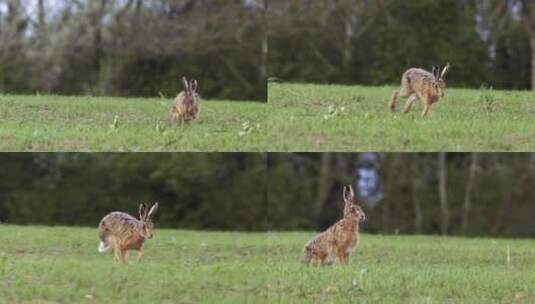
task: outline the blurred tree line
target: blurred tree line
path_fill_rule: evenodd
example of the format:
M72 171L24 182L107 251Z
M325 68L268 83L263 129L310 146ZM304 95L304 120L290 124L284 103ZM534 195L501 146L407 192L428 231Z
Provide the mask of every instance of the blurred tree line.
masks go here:
M0 92L19 93L31 93L38 92L69 94L96 94L138 96L173 96L182 89L179 79L183 75L198 79L202 96L210 98L220 98L266 100L267 37L265 33L264 16L265 0L78 0L0 0Z
M402 72L410 67L421 67L429 70L434 65L453 64L447 83L454 86L478 87L485 83L496 88L519 89L535 88L535 1L529 0L412 0L408 1L390 0L270 0L268 9L269 63L269 75L286 81L303 82L313 82L356 83L370 85L399 84Z
M533 222L535 191L531 186L535 183L535 153L268 153L99 153L95 154L79 153L1 153L0 158L0 222L12 224L71 225L96 226L102 217L109 212L118 210L136 214L139 203L159 201L161 206L156 222L159 227L191 229L239 230L248 231L281 230L322 230L339 219L342 212L342 186L349 183L355 185L357 170L363 166L362 158L364 154L376 154L383 196L375 205L359 198L368 219L363 225L364 231L373 233L436 234L484 236L532 237L535 233Z
M533 223L535 191L532 187L535 182L535 154L493 153L379 153L378 160L384 198L376 206L370 206L361 201L368 220L362 225L365 231L374 233L433 234L484 236L533 237L535 230ZM359 153L297 153L279 154L269 153L268 158L269 177L268 216L270 229L281 230L299 229L303 230L324 229L339 219L343 209L342 186L349 183L355 184L356 172L360 165Z
M71 225L97 226L104 215L112 211L123 211L136 216L140 202L160 202L160 208L156 220L157 227L228 230L262 230L267 228L266 176L266 154L260 153L153 153L93 153L64 153L48 154L0 153L0 160L0 221L11 224Z

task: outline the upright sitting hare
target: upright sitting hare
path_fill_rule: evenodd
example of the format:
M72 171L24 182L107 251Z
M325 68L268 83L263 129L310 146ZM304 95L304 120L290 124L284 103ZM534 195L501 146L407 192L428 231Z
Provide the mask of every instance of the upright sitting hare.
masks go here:
M390 108L392 112L395 112L397 95L404 97L409 97L406 102L404 113L407 113L411 108L414 102L418 99L422 100L425 104L425 107L422 116L427 115L433 103L437 102L439 98L444 96L444 90L446 85L444 79L450 67L449 63L440 71L438 66L433 67L432 74L422 69L414 68L409 69L403 74L401 82L401 90L393 92L390 103Z
M138 250L137 262L141 261L143 254L142 246L145 240L153 237L153 218L158 209L158 203L155 203L150 210L142 203L139 208L139 220L130 215L122 212L114 212L110 213L103 218L99 225L99 231L100 243L98 251L102 253L108 250L110 247L114 248L115 259L119 262L127 263L128 250Z
M173 121L188 122L192 121L198 118L200 111L200 101L201 103L200 95L196 92L197 88L197 81L195 80L188 82L185 76L182 79L184 90L178 94L171 109L171 118Z
M342 219L320 234L306 244L303 251L303 262L308 265L324 265L327 263L333 263L338 259L343 264L347 264L349 260L350 255L357 246L359 239L359 223L365 219L365 215L362 209L356 204L353 189L350 185L344 186L343 195L345 203L344 210L344 215Z

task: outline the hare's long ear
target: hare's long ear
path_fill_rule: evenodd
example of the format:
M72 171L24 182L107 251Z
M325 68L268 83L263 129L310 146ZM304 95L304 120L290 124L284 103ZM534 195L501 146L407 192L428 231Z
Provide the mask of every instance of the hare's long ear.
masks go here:
M157 201L151 208L149 212L148 211L147 219L152 219L154 216L158 209L159 204Z
M142 220L143 220L146 214L146 211L147 209L144 203L141 203L139 207L139 219Z
M188 81L187 80L185 76L183 78L182 76L182 81L184 88L185 91L188 91L189 89Z
M448 63L443 69L440 75L440 79L444 79L445 77L445 76L449 70L450 68L450 64Z
M438 81L440 73L440 67L438 65L434 65L436 66L433 66L433 73L432 73Z
M346 204L346 205L352 203L354 199L354 194L353 189L351 185L347 185L344 187L343 196L344 200Z
M192 92L196 93L195 92L197 91L197 80L194 79L191 84Z

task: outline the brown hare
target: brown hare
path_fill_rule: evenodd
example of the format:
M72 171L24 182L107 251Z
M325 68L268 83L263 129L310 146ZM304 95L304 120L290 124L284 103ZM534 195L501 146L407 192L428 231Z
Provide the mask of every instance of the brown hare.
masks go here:
M433 103L438 102L439 98L444 96L445 85L445 77L450 67L449 63L440 71L438 66L433 67L432 74L422 69L414 68L408 69L403 75L401 81L401 87L399 91L394 91L391 98L390 105L391 112L395 112L396 106L397 96L408 97L403 113L407 113L410 110L415 101L419 99L423 101L425 105L422 115L423 116L427 115Z
M306 244L303 251L303 262L308 265L324 265L328 263L335 263L337 258L341 264L347 264L351 254L357 246L359 241L359 223L365 219L365 215L362 209L356 203L352 186L348 185L344 187L343 194L345 205L343 218L323 232L318 235Z
M197 92L197 81L195 80L188 82L185 76L182 79L184 90L178 94L174 101L173 105L171 109L171 120L177 122L175 121L180 121L182 123L186 122L190 122L198 118L200 111L200 106L201 100L200 96Z
M158 209L158 203L156 203L149 209L142 203L139 207L139 220L127 213L119 212L114 212L110 213L103 218L99 225L99 231L100 243L98 251L102 253L113 247L115 258L118 262L126 263L129 250L138 250L137 262L140 262L143 255L143 251L142 247L145 240L153 237L153 218Z

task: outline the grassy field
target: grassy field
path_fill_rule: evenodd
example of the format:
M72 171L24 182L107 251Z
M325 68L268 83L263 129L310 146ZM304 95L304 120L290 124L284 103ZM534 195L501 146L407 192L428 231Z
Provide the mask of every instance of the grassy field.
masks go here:
M376 87L298 84L269 84L268 102L269 106L268 129L270 133L271 151L468 151L535 151L535 93L526 91L504 91L457 89L446 89L446 95L441 101L433 106L431 114L427 117L421 117L423 106L419 101L408 114L401 114L406 99L398 98L398 113L390 113L388 106L390 97L395 87Z
M157 230L153 239L146 243L144 261L138 265L135 261L135 252L131 253L131 262L127 265L119 265L113 261L112 253L101 254L97 252L98 240L97 229L0 226L0 303L261 303L267 298L265 285L266 237L262 234L218 233L206 233L172 230Z
M172 99L146 98L116 98L41 96L22 96L0 95L0 151L263 151L267 150L265 125L266 109L265 103L249 102L213 101L207 100L203 102L199 120L192 124L183 126L170 123L169 115Z
M535 303L535 241L517 240L472 239L413 236L377 236L363 235L360 247L352 257L349 267L340 266L319 268L306 268L297 261L302 245L314 235L309 233L272 234L269 238L271 255L268 264L270 271L269 295L274 303L448 303ZM510 263L507 265L507 246L510 246Z
M0 303L198 303L535 303L535 241L521 240L470 239L412 236L382 236L362 235L362 244L347 267L340 266L317 268L304 266L299 261L302 246L314 233L231 233L158 230L155 238L147 242L145 260L140 264L118 265L114 263L111 254L98 254L96 229L2 226L0 237ZM506 257L510 247L509 263Z

